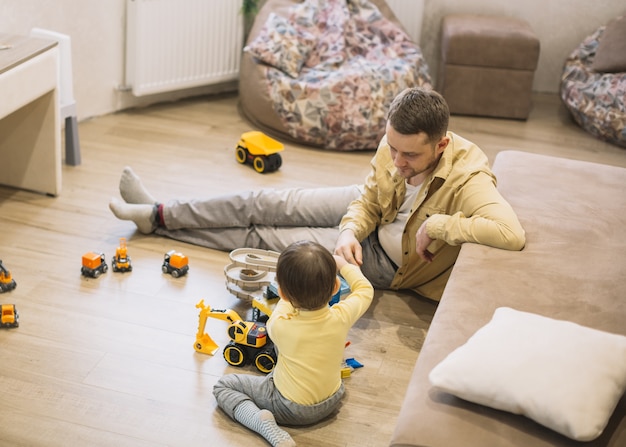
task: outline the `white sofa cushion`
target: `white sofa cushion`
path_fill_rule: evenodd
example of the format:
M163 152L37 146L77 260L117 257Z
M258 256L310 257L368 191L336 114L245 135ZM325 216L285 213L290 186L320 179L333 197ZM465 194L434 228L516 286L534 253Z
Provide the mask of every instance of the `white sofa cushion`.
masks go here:
M626 337L597 330L566 321L557 320L505 307L497 308L491 321L480 329L463 345L452 352L429 373L431 385L465 400L522 415L577 441L590 441L601 435L626 387Z

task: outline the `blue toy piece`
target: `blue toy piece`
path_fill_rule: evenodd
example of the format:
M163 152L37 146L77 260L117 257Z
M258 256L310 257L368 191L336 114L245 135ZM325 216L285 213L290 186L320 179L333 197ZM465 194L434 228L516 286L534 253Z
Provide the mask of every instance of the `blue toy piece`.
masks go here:
M343 277L339 275L340 283L340 288L337 293L333 296L329 302L330 307L331 306L339 302L342 296L349 294L351 290L347 282Z
M349 367L354 368L354 369L363 367L364 365L359 362L353 358L349 358L345 360L345 362Z

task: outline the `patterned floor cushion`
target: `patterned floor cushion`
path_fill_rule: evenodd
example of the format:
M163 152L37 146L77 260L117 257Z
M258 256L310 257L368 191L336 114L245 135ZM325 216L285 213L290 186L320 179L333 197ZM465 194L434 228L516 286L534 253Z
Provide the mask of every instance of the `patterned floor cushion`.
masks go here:
M240 104L243 114L258 127L293 141L326 149L347 151L354 150L375 149L384 132L387 109L392 99L404 88L423 85L431 88L431 79L419 46L412 42L384 1L380 0L268 0L260 10L250 33L242 58L240 81Z
M565 63L561 79L560 92L561 98L576 122L589 133L603 140L626 148L626 52L623 45L626 44L626 17L620 17L601 27L588 37L574 50Z

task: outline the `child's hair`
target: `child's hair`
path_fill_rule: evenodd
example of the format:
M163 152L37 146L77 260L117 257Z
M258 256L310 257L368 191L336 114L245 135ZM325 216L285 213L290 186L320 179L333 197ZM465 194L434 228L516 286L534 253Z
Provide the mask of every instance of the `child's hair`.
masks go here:
M299 241L288 246L280 255L277 262L276 279L282 293L296 309L315 310L327 305L335 290L337 274L337 268L335 260L329 251L318 243L307 241Z

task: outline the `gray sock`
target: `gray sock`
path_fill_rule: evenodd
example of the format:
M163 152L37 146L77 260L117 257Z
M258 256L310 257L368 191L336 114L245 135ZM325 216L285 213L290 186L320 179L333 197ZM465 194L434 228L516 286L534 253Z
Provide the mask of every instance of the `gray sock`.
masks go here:
M236 407L234 413L235 419L243 425L261 435L274 447L291 447L296 445L289 434L278 426L272 413L266 409L261 410L251 400L245 400Z
M157 201L147 190L142 183L140 179L133 171L130 167L125 167L120 178L119 188L121 196L127 203L134 204L155 204Z
M112 197L109 207L115 216L120 219L133 221L141 233L148 234L153 233L157 227L156 218L157 211L155 204L133 204L125 203Z

